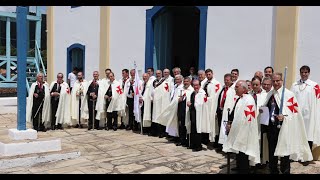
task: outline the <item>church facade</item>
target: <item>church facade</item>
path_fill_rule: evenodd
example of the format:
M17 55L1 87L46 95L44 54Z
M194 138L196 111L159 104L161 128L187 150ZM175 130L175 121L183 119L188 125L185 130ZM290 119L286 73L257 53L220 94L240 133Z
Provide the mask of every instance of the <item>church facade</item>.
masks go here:
M320 11L319 7L271 6L258 7L234 6L225 7L221 6L169 7L161 6L136 6L132 7L116 6L48 6L47 16L48 82L54 80L57 73L62 72L66 75L76 66L82 68L87 79L92 77L93 70L100 70L100 77L104 78L104 68L111 68L115 73L116 79L121 78L121 70L125 68L132 69L135 61L140 72L144 72L146 68L151 67L156 69L171 68L177 66L181 67L183 73L187 74L188 67L193 66L197 69L211 68L215 73L216 78L223 83L223 75L231 71L231 69L238 68L240 72L239 79L251 79L255 71L262 70L267 66L273 66L276 71L284 72L284 66L288 66L287 88L291 86L292 82L299 78L299 68L305 64L311 66L311 79L320 82L320 71L315 71L320 65L320 53L317 49L320 45L319 24Z

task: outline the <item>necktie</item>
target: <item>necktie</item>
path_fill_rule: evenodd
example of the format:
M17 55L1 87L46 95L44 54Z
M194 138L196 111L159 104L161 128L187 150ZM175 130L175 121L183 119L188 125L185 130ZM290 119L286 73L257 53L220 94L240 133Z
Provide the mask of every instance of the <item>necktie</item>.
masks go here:
M144 95L146 86L146 82L144 82L142 94L142 97Z
M207 90L208 84L211 82L208 80L205 85L204 87L204 91L205 91L208 97L209 97Z
M257 97L256 93L253 93L253 97L255 101L256 106L257 104Z
M274 116L275 105L276 107L274 96L273 94L270 99L271 99L271 106L269 114L270 116L271 121L274 122L275 120L273 114Z
M226 94L228 90L228 87L224 87L224 89L222 99L220 105L221 108L223 108L225 103L226 98Z

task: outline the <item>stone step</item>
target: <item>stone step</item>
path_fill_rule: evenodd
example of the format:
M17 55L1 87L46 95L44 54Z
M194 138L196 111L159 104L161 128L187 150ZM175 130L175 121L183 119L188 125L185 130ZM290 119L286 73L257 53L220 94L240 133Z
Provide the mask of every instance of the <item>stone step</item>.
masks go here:
M0 170L5 169L17 167L27 167L35 165L41 163L50 162L61 161L59 160L74 159L80 157L80 151L76 151L72 149L64 149L60 151L59 151L43 153L39 153L23 155L20 155L8 157L0 156Z

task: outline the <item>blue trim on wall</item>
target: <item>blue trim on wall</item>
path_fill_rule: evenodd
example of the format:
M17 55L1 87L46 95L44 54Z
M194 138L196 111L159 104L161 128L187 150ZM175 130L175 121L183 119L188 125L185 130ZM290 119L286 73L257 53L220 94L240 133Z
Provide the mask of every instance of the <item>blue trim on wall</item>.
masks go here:
M73 44L67 48L67 69L66 78L71 71L72 73L72 69L74 69L70 66L72 66L71 51L72 50L75 48L80 48L83 52L83 75L85 75L85 46L81 44L77 43Z
M17 12L16 24L17 38L17 64L18 70L17 75L18 73L17 84L17 97L18 95L17 102L18 106L17 107L17 128L19 131L24 130L26 130L26 98L27 94L26 89L26 70L27 60L26 62L27 56L27 18L28 8L20 6L17 6L16 12Z
M146 36L145 57L145 70L146 72L148 67L153 67L153 52L154 42L153 29L152 18L162 11L161 10L166 6L154 6L153 8L146 10ZM194 6L199 9L200 13L199 37L199 63L198 68L203 70L205 69L206 47L206 41L207 21L207 12L208 6Z

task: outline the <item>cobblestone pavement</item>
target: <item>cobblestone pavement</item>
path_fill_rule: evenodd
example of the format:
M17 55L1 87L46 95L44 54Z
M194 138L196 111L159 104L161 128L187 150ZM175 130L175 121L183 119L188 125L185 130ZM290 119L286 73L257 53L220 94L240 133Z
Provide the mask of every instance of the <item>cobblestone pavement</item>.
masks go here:
M226 158L221 154L217 153L213 150L207 149L204 145L205 150L198 152L193 152L189 149L179 146L169 142L164 138L152 137L135 133L131 131L121 130L116 131L110 130L109 131L101 130L88 131L87 129L67 128L63 130L50 131L38 133L39 138L52 137L61 138L62 142L62 149L69 149L81 152L81 156L75 159L58 161L54 162L42 163L29 167L19 167L8 169L0 170L0 173L45 174L79 174L94 173L103 174L107 173L112 174L132 173L137 174L208 174L226 173L226 169L220 169L219 166L226 163ZM303 173L308 174L320 173L320 162L318 161L308 166L303 166L299 163L295 162L291 163L292 173L297 174ZM0 130L12 128L16 128L16 114L2 114L0 117ZM267 173L267 170L258 170L258 173ZM234 166L235 162L231 158L231 165Z

